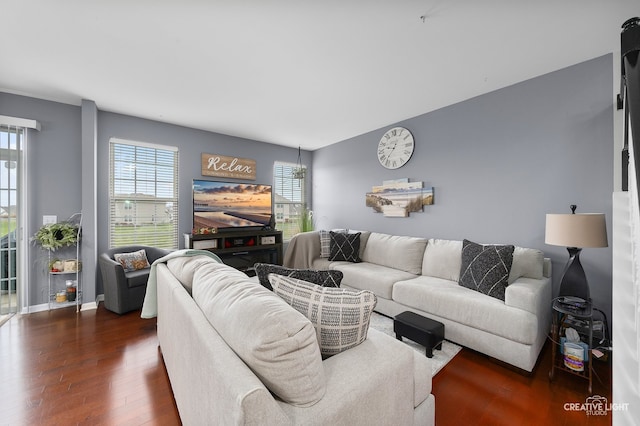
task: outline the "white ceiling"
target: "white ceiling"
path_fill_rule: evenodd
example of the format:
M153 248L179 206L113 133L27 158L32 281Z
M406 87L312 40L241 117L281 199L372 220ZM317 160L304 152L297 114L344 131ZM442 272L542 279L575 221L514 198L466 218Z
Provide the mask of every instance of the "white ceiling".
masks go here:
M99 109L287 146L312 150L558 69L619 50L620 27L626 19L640 15L639 0L315 0L179 0L133 1L110 0L2 0L0 32L0 90L77 105L83 98L95 101Z

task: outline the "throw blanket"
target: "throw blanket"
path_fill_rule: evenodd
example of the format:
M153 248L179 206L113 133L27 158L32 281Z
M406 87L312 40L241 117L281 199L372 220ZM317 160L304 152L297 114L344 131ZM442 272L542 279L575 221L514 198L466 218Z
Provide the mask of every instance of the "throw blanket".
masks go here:
M158 259L152 263L150 271L144 300L142 310L141 317L146 319L157 317L157 275L156 268L158 263L166 263L168 260L180 257L191 257L201 255L206 255L221 263L223 263L218 256L206 250L186 249L174 251L167 255Z
M312 267L313 258L314 259L320 256L320 249L321 251L319 233L315 231L296 234L291 240L290 239L284 258L283 266L294 269L308 269Z

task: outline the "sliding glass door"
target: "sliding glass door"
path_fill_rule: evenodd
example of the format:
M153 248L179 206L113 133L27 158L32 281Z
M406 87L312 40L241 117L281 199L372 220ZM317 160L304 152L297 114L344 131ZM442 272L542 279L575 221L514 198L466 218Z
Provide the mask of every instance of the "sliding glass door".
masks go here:
M20 186L22 162L22 154L24 139L24 129L20 127L0 125L0 322L3 316L18 312L19 295L18 259L20 241L17 237L19 226Z

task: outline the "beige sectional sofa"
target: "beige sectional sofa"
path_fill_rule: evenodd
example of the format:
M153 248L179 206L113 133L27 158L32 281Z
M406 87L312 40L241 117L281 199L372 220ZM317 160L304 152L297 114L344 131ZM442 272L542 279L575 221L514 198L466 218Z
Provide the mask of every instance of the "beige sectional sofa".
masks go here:
M375 310L391 317L408 310L444 323L446 339L483 353L528 372L532 371L549 331L552 288L551 277L551 262L538 250L516 247L513 253L513 262L504 301L458 285L461 266L462 241L396 236L372 232L361 232L359 253L362 262L331 261L324 254L319 231L299 234L291 240L285 254L284 265L291 268L336 269L343 272L342 286L373 291L379 299Z
M157 313L158 339L182 423L186 425L366 425L375 424L434 425L435 400L431 392L431 369L430 360L397 340L370 328L366 340L357 346L322 360L313 327L309 321L275 294L244 274L207 256L175 256L155 264L153 289L157 289ZM151 296L144 307L155 308L156 300Z

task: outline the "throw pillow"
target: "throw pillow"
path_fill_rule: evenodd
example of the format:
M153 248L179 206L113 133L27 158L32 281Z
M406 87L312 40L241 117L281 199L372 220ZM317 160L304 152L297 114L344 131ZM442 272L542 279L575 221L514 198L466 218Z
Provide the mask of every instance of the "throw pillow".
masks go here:
M271 274L269 278L276 294L298 311L307 317L314 326L322 357L326 358L356 346L366 339L371 315L377 303L377 297L372 292L364 290L358 291L340 288L323 287L298 279Z
M320 230L319 233L321 250L320 257L323 258L329 258L330 254L330 232L325 230Z
M128 253L118 253L114 254L114 260L120 263L126 272L148 268L150 267L146 254L146 250L142 249L137 251Z
M464 287L474 290L503 301L505 300L505 289L508 284L508 279L513 259L514 245L483 245L472 242L465 239L463 243L460 274L459 284Z
M339 287L344 274L337 270L319 270L297 269L292 269L277 265L260 263L256 263L254 267L260 283L262 285L270 290L273 290L267 275L272 273L299 279L326 287Z
M334 261L345 261L357 263L361 261L359 254L361 232L353 233L341 233L330 231L330 253L329 260Z

